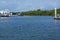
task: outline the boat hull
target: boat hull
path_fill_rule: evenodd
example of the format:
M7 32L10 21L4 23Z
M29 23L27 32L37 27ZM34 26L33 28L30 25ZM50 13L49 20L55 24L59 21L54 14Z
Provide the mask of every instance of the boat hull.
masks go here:
M60 20L60 18L53 18L56 20Z
M13 16L11 14L0 14L0 17L6 17Z

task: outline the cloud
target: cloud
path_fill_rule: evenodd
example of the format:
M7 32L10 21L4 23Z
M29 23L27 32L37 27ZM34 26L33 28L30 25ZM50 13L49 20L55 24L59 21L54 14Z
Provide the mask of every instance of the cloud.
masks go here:
M60 0L1 0L0 3L1 7L0 5L0 9L5 9L6 8L12 11L24 11L28 10L41 9L50 9L55 7L59 8L57 7L60 7Z
M51 9L56 7L60 7L60 3L59 0L26 0L26 1L21 4L22 3L18 3L21 5L17 5L19 6L15 9L20 10L28 10L41 9Z
M48 0L48 4L52 6L53 7L59 7L60 5L60 1L58 0Z

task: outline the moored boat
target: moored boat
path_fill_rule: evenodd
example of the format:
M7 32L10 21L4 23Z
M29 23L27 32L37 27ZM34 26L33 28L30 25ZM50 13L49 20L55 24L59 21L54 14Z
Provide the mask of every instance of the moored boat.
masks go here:
M60 15L58 14L57 13L57 9L55 7L55 14L54 19L59 20L60 20Z
M0 17L7 17L12 16L12 13L8 11L4 10L5 11L0 11Z

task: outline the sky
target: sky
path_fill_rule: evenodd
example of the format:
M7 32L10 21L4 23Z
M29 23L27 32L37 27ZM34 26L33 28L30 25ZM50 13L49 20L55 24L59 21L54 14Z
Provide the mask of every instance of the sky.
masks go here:
M60 8L60 0L0 0L0 10L4 10L7 9L14 12L19 12L26 11L39 9L48 10L56 8Z

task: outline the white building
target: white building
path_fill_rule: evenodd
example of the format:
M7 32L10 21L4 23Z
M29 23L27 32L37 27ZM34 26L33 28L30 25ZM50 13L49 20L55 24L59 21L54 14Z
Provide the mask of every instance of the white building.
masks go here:
M0 16L4 16L2 17L7 16L12 16L12 13L8 11L4 10L5 11L0 11Z

